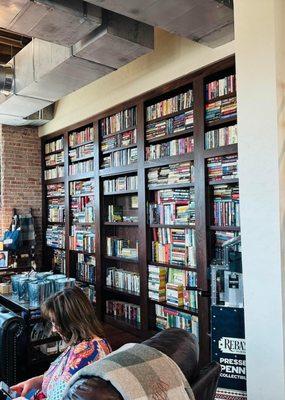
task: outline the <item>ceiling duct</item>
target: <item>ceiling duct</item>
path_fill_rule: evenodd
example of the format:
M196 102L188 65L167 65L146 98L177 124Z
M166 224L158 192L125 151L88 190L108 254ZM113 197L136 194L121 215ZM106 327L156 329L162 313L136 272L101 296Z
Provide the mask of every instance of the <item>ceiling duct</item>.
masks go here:
M45 40L65 46L70 46L101 25L101 9L91 4L81 0L1 0L0 9L0 26L23 35L39 38Z
M216 47L228 42L234 38L234 20L233 9L228 6L232 3L228 0L221 1L211 0L134 0L88 0L90 3L126 16L153 26L160 27L170 32L204 44L210 47Z
M11 93L12 91L14 79L14 72L12 66L8 65L2 66L4 65L0 65L0 92L5 95L7 95Z

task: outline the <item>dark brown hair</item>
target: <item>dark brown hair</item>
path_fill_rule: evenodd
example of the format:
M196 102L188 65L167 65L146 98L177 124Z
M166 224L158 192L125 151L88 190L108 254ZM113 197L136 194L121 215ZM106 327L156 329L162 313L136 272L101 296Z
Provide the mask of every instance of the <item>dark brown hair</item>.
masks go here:
M78 343L85 340L89 340L96 336L101 338L104 337L104 332L102 327L95 314L95 311L90 301L82 290L78 287L66 288L50 297L44 302L41 308L42 314L44 318L49 319L53 322L56 328L66 342L70 345Z

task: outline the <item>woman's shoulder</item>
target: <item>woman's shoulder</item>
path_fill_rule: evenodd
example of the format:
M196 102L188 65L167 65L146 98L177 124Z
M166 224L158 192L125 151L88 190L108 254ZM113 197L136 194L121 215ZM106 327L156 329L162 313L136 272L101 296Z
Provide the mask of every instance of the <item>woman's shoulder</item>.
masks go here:
M74 355L85 354L86 352L90 353L91 352L98 352L102 350L107 354L111 352L111 349L107 339L103 338L95 338L97 339L86 340L79 343L75 345L73 351Z

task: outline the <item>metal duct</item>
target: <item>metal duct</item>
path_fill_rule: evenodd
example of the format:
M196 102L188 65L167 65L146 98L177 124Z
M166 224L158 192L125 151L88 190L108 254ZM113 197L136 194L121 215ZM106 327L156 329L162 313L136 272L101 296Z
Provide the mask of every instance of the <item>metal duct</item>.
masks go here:
M101 9L82 0L1 0L0 9L0 26L20 34L38 38L65 46L70 46L101 25Z
M5 66L1 65L0 65L0 92L6 95L10 94L12 91L13 84L14 78L14 72L12 66L8 65Z

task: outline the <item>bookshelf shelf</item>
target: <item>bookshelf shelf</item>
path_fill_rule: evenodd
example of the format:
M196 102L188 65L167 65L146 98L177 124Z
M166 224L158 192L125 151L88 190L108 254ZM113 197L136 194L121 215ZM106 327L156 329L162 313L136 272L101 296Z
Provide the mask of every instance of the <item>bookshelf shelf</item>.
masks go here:
M231 117L217 120L209 122L206 122L205 124L207 128L214 128L230 124L231 123L236 123L237 121L237 117L235 116L236 117Z
M43 154L46 156L57 154L61 153L65 150L63 148L58 150L57 150L47 153Z
M58 183L64 183L64 178L62 177L57 177L59 178L47 179L44 181L45 185L53 184Z
M208 149L204 151L204 157L207 158L220 156L233 154L238 152L238 145L236 144L232 144L234 145L223 146L211 149Z
M148 189L149 191L153 191L165 189L185 188L195 187L194 183L175 183L177 184L160 185L152 184L148 185Z
M158 122L167 119L177 116L181 114L184 114L185 112L193 110L193 107L189 107L182 110L171 113L168 114L154 119L148 120L146 120L146 124Z
M215 97L215 98L210 100L206 100L206 102L204 103L209 104L214 103L221 100L230 99L236 97L236 92L231 92L231 93L221 96Z
M81 250L69 249L70 252L79 253L87 255L94 255L97 253L93 252L89 252L84 250Z
M46 165L45 169L50 169L54 168L58 166L64 166L64 163L58 163L56 164L50 165Z
M81 147L85 145L92 144L94 144L94 141L92 140L88 141L86 141L82 143L72 146L69 146L69 148L70 150L75 149Z
M194 155L191 151L191 153L189 153L173 156L169 156L161 157L160 159L152 160L145 161L145 168L150 168L168 165L170 164L174 164L187 161L193 161L194 159Z
M166 302L162 302L151 300L149 298L149 302L154 304L158 304L167 308L174 309L172 310L177 310L185 313L198 316L198 312L196 309L192 309L185 306L177 306L170 304Z
M197 272L197 269L195 268L190 267L186 266L182 266L173 264L168 264L160 263L149 261L148 263L149 265L153 265L161 267L170 268L181 270L192 271Z
M104 255L104 259L108 260L112 260L117 261L131 263L138 263L138 259L129 258L121 257L112 256Z
M94 155L89 155L87 156L79 157L75 159L69 161L72 163L74 163L86 160L93 159L94 157Z
M59 222L51 221L47 221L48 225L63 225L64 227L65 223L66 222Z
M76 181L80 180L89 179L93 178L94 174L94 172L88 172L84 173L71 175L68 176L68 181Z
M180 229L193 229L195 228L195 224L191 224L187 225L183 224L151 224L150 223L149 228L163 228Z
M193 135L194 130L192 129L194 128L189 128L184 130L170 134L150 139L146 139L147 144L159 143L160 142L167 141L187 135Z
M137 126L130 126L132 127L122 129L122 130L117 131L113 133L111 133L107 135L102 136L102 139L104 139L112 137L117 135L120 134L131 131L137 128L135 127Z
M105 286L104 289L105 290L111 293L122 295L124 295L131 301L137 302L140 296L140 295L135 292L128 291L126 290L113 287L109 286Z
M125 191L120 191L108 192L104 193L104 196L115 196L120 195L137 194L138 192L138 190L123 190Z
M238 232L240 231L240 227L236 226L210 226L209 229L215 231L234 231Z
M233 178L231 179L227 179L217 180L209 181L209 185L211 186L218 185L231 184L235 184L239 182L239 179L237 178Z
M121 150L133 148L137 147L137 144L131 144L127 146L125 146L117 147L113 149L102 151L102 153L103 155L108 154Z
M133 163L133 164L127 166L119 167L114 167L110 168L100 169L99 174L102 177L108 177L120 175L137 172L137 167L138 167L137 163Z
M124 320L112 317L108 315L105 315L104 318L105 322L117 327L120 329L133 333L136 336L141 336L141 329L140 325L136 324L136 325L130 323Z
M104 221L104 225L109 226L132 226L136 227L138 226L138 222L123 222L125 221L119 222L110 222L106 221L105 223Z

